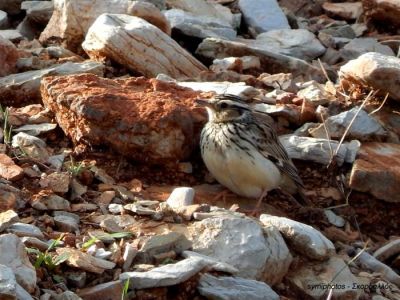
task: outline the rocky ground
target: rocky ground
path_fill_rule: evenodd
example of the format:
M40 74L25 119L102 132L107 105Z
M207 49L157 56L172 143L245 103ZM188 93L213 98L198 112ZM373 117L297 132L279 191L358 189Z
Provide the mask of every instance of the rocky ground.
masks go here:
M400 1L364 0L360 2L268 0L90 0L82 1L66 0L40 1L0 0L0 299L107 299L358 299L389 300L400 299L400 60ZM228 93L242 96L257 110L267 113L273 120L282 142L298 168L306 188L307 204L301 204L278 191L272 191L264 202L259 219L248 216L256 202L229 193L219 198L223 190L206 170L199 153L199 133L206 120L205 112L194 104L195 98L211 98L215 93Z

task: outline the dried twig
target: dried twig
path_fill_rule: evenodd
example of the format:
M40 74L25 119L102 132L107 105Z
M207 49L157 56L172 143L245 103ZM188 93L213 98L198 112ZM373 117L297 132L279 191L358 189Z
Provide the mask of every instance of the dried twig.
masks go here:
M323 65L320 59L318 57L318 62L323 73L327 80L327 81L332 82L329 77L326 71L326 70Z
M365 99L362 103L357 111L350 122L342 136L337 147L333 158L336 158L340 148L344 141L344 140L348 133L356 118L361 110L374 93L376 93L379 91L374 92L372 89ZM332 159L328 165L328 167L332 164L333 160Z
M334 155L331 143L331 139L329 131L326 125L325 119L323 115L323 113L319 114L321 115L321 120L322 118L323 123L322 123L324 128L327 139L329 143L330 153L330 157L331 155L330 161L333 161L333 157Z
M387 93L381 105L376 109L370 113L368 114L371 115L377 112L383 107L386 102L387 98L388 100L389 93Z

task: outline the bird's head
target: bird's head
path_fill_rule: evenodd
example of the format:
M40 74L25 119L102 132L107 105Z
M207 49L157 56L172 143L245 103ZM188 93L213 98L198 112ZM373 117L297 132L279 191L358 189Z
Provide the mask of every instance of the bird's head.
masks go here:
M209 122L219 123L234 122L241 122L247 120L251 115L251 111L249 105L241 98L237 96L226 94L221 95L217 95L212 99L205 100L201 99L197 99L196 102L197 104L206 108L207 109Z

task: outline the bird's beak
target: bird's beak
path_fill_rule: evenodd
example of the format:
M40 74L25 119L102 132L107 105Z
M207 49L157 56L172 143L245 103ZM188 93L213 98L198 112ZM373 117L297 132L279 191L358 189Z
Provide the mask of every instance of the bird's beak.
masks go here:
M196 99L195 102L198 105L204 107L209 107L211 108L213 106L212 103L211 104L208 100L200 99Z

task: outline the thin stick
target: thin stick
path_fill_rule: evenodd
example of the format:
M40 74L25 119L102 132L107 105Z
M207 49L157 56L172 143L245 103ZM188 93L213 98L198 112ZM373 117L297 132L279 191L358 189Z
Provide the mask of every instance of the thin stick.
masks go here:
M376 109L370 113L369 114L370 116L375 113L379 111L384 105L385 104L387 99L388 99L389 93L387 93L381 105Z
M318 61L322 71L327 80L327 81L332 82L329 77L320 59L318 57Z
M361 110L365 105L372 95L374 91L372 89L365 99L362 103L357 111L350 122L345 131L341 139L335 152L335 156L337 155L342 144L349 131L355 120Z
M321 114L321 118L323 122L323 126L326 134L327 139L329 143L330 153L331 156L330 161L333 161L333 157L334 155L332 147L331 142L330 134L326 125L324 117L322 111Z

